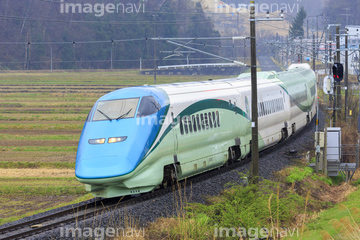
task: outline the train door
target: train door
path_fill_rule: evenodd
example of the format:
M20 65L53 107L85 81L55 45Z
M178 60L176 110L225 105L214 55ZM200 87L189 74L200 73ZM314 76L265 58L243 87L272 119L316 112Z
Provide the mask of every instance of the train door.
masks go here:
M174 156L177 156L178 152L178 138L176 126L177 122L179 125L179 121L181 121L180 117L179 119L175 119L174 112L174 111L173 107L170 107L171 116L172 120L172 130L173 134L174 150Z
M238 106L237 100L238 99L234 98L233 97L232 102L235 114L239 114L238 109L237 110Z
M239 121L241 112L240 111L241 108L240 103L237 98L232 98L231 103L231 108L233 108L233 111L234 113L232 118L233 130L236 134L237 136L235 137L240 137L240 125L241 125Z

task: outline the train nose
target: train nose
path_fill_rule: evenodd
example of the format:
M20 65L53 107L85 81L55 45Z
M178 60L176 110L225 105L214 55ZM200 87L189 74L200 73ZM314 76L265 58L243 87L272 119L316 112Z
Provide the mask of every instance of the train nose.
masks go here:
M126 156L122 155L123 156L117 155L112 156L92 157L78 159L76 166L75 173L78 178L88 179L107 178L125 175L133 171L135 167L134 161L130 161Z

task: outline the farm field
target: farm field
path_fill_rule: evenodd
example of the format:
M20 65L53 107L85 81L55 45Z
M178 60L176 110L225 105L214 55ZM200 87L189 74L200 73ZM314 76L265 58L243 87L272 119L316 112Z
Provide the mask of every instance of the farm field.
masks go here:
M109 92L120 88L148 84L153 84L153 76L140 75L137 71L122 71L120 72L95 72L67 73L63 72L53 73L0 73L0 211L0 224L2 224L52 208L92 198L85 190L83 185L75 180L75 161L78 142L85 119L92 106L99 97ZM157 84L224 78L223 76L157 76Z

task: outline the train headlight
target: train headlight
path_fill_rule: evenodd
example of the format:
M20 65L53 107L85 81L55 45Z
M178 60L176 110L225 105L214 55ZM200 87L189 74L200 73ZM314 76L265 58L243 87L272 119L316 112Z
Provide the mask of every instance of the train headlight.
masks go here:
M128 138L126 137L112 137L114 138L109 138L108 141L108 143L113 143L122 142L126 140Z
M100 138L102 139L91 139L88 141L90 145L91 144L95 145L100 144L104 144L106 139L104 138Z

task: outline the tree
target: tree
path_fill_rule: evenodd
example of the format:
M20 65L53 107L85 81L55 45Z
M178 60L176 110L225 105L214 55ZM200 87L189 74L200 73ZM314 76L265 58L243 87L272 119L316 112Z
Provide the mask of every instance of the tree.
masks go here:
M304 37L304 30L303 26L305 18L306 18L307 14L303 6L301 6L300 10L297 14L290 28L290 36L295 37Z

